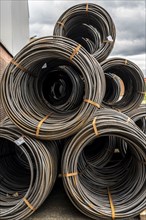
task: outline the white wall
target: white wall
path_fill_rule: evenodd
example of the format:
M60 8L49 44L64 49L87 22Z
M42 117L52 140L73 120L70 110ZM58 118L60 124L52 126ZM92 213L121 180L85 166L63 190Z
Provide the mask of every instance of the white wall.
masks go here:
M29 42L29 18L28 1L26 0L21 1L17 0L5 0L1 1L0 2L0 41L13 56L17 54L23 46Z

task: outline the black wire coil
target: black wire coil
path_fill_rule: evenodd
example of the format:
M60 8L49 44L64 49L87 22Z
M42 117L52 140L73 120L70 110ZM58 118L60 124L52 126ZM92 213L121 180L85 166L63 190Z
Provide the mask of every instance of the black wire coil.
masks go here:
M34 136L41 139L49 139L56 140L65 138L77 132L82 126L92 115L97 108L89 103L84 102L84 99L91 100L99 105L101 104L105 93L105 77L102 69L97 61L82 47L75 42L66 38L60 37L46 37L35 40L24 47L14 59L15 61L8 66L3 76L1 83L2 102L7 114L14 123L25 133L31 136ZM68 87L64 94L63 89L68 86L70 80L72 91L67 95ZM61 74L58 79L54 79L56 73L53 71L59 71L58 75ZM43 87L48 93L44 95ZM56 103L56 97L60 99ZM64 77L69 77L66 81ZM64 101L64 95L67 96ZM48 82L48 89L47 87L47 83L44 82ZM47 79L46 77L53 77ZM39 123L44 120L40 125ZM39 126L39 132L37 133Z
M138 107L140 108L135 109L128 114L129 118L130 116L131 118L144 133L146 134L146 104L143 104Z
M111 58L101 63L101 65L105 73L109 73L110 74L112 73L116 75L123 81L124 87L124 93L122 97L117 101L111 104L107 103L103 103L105 107L111 107L114 109L119 110L125 113L127 113L138 107L139 107L142 102L144 97L145 87L144 76L142 72L138 66L132 62L128 60L126 60L122 58Z
M98 5L89 3L90 4L82 4L76 5L70 8L61 15L56 24L54 30L54 35L67 37L74 40L79 43L86 48L89 53L93 54L94 57L100 62L106 59L112 50L114 45L116 34L114 22L106 10L99 6Z
M97 112L96 117L93 122L91 121L77 134L72 139L64 151L62 158L62 172L64 187L72 203L83 213L93 219L111 219L111 217L118 219L125 219L139 215L146 207L146 164L146 137L143 133L128 116L109 109L102 109ZM124 140L127 144L127 149L125 154L121 154L118 146L116 144L115 150L112 157L108 163L103 166L95 166L95 162L93 159L93 164L86 159L81 155L89 144L91 150L90 143L97 139L111 136L117 138ZM97 144L97 149L102 146ZM104 155L103 157L103 165L104 163ZM102 161L102 156L99 160ZM96 135L95 132L95 126L96 128ZM94 129L92 128L94 123Z
M55 182L57 174L59 156L58 152L57 142L51 141L47 141L42 142L29 137L30 136L22 136L21 132L11 123L9 119L6 119L0 126L0 219L3 220L7 219L12 220L16 220L25 219L37 210L47 197L50 193ZM15 143L16 139L20 144L20 136L24 141L19 146Z

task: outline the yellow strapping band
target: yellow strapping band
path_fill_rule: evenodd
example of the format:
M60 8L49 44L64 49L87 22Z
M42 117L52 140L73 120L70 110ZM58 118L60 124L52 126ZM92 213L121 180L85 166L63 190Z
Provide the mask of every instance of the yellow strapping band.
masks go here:
M56 22L61 25L63 27L64 27L64 23L62 22L58 22L60 21Z
M77 176L78 174L78 172L74 172L72 173L68 173L61 175L64 177L68 177Z
M28 72L26 68L25 68L14 60L13 59L9 62L13 64L24 72Z
M49 114L46 116L38 123L36 131L36 137L38 137L41 126L46 119L51 115Z
M92 124L93 126L94 131L97 137L98 135L99 137L99 133L96 126L96 121L97 117L96 116L93 120Z
M87 2L86 7L86 14L88 14L88 12L89 6Z
M74 178L74 184L76 188L77 186L77 175L75 175Z
M125 65L129 64L128 63L127 59L126 61L125 59Z
M29 201L25 198L23 198L23 200L28 207L33 211L37 210L29 203Z
M112 219L114 220L115 218L115 209L112 198L109 188L108 187L108 192L109 200L111 208L112 214Z
M74 50L73 48L73 52L71 56L70 57L71 62L72 60L76 54L78 54L79 51L81 47L80 43Z
M99 109L100 109L100 105L97 103L93 101L88 99L84 99L84 103L85 102L89 103L93 105Z

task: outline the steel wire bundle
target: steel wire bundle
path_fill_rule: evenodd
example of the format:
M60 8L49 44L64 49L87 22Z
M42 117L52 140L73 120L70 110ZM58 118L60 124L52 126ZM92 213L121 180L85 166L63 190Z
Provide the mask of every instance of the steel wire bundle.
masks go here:
M37 209L38 209L50 193L55 182L57 174L58 164L58 153L57 142L51 141L45 142L47 141L42 142L29 137L30 136L22 136L21 132L7 119L0 126L0 219L4 220L8 219L13 220L25 219L33 213Z
M56 24L54 30L54 35L67 37L74 40L79 43L86 48L89 53L93 54L94 57L100 62L106 59L112 50L113 48L116 35L115 26L113 21L107 11L98 5L89 3L90 4L79 4L72 7L67 10L61 15Z
M143 104L138 107L140 108L135 109L128 114L129 118L130 116L131 118L138 126L146 135L146 104Z
M93 219L112 219L125 219L136 216L146 208L146 165L145 167L146 161L146 137L143 133L128 116L110 109L103 109L98 111L96 116L93 121L91 121L79 132L73 138L64 151L62 158L62 172L64 187L72 203L83 213ZM84 159L82 155L86 148L92 141L105 137L110 137L112 136L124 140L127 144L127 150L124 155L119 152L117 157L116 151L117 145L110 161L106 165L98 167ZM97 148L101 146L97 144Z
M105 107L111 107L114 109L119 110L125 113L127 113L133 110L134 109L139 107L143 100L145 91L145 86L144 77L142 72L138 66L132 62L128 60L126 60L122 58L112 58L102 62L101 65L105 73L109 73L110 74L112 73L116 75L123 81L124 87L124 95L117 101L116 102L111 104L107 103L103 103Z
M2 102L6 112L10 119L26 134L42 139L49 139L54 140L65 138L77 132L82 126L92 115L97 108L89 103L90 100L97 104L99 107L103 99L105 91L105 79L103 71L98 62L82 47L75 42L66 38L60 37L46 37L35 40L24 47L9 65L3 75L1 86L2 98ZM46 75L54 77L54 71L64 71L67 77L68 74L73 90L74 91L78 91L78 96L76 92L71 92L69 98L65 98L64 104L57 102L58 105L54 102L56 95L61 102L64 87L63 82L67 87L67 81L63 79L65 82L59 81L59 84L55 84L55 80L52 85L48 87L48 100L44 101L43 86L45 81L51 81L46 79ZM56 68L61 68L65 66L66 70L59 70ZM52 94L53 102L49 95ZM80 94L79 91L79 83L80 85ZM49 91L49 87L51 87L51 91ZM83 83L81 85L81 79Z

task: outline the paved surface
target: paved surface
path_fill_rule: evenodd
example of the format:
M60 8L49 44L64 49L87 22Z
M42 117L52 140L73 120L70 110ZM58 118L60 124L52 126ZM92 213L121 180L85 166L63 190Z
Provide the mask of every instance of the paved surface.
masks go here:
M62 183L60 178L55 185L55 186L53 190L48 198L44 203L33 215L26 219L29 220L91 220L91 219L85 216L76 209L72 204L68 198L65 192ZM137 220L140 218L135 218L137 219L127 219L130 220Z

